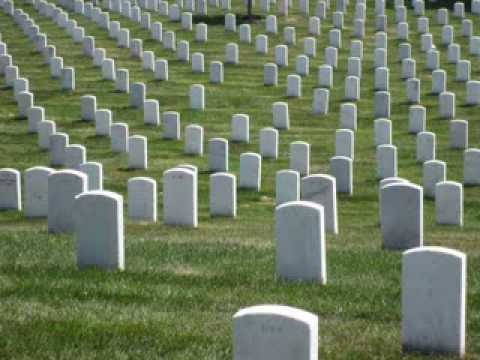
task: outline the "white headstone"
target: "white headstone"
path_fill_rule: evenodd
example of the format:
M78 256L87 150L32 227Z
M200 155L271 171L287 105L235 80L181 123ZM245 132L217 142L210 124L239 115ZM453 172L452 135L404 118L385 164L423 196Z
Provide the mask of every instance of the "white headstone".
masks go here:
M231 122L231 130L232 128L231 140L235 142L242 142L249 143L250 137L249 125L250 121L249 116L245 114L233 114Z
M290 144L290 166L289 164L290 169L294 170L299 172L301 176L305 176L309 174L310 166L310 144L301 141L297 141Z
M37 166L25 170L24 179L24 192L25 194L24 209L26 217L46 217L48 214L48 176L55 171L47 167ZM9 194L15 195L17 191L14 191Z
M79 268L94 267L109 270L123 270L125 266L124 253L124 230L123 207L123 197L115 193L104 191L93 191L86 192L77 196L74 203L75 233L77 242L77 264Z
M324 116L328 114L329 110L329 102L330 92L328 89L322 88L318 88L314 89L312 109L314 115L320 115Z
M0 210L13 210L22 211L22 202L21 179L21 175L19 171L15 169L8 168L0 169Z
M144 177L129 178L127 185L128 189L128 217L136 221L157 222L157 184L155 179Z
M203 111L205 108L205 88L203 85L199 84L195 84L190 86L190 108L193 110L198 110Z
M480 149L473 148L465 150L464 155L464 178L463 183L466 185L480 185Z
M237 210L236 189L236 179L235 175L229 173L220 172L210 175L210 215L213 216L236 217Z
M276 173L276 205L280 205L287 202L297 201L300 200L300 175L298 171L292 170L281 170Z
M117 153L127 153L128 151L129 126L125 123L113 123L110 128L111 144L112 152Z
M402 250L409 249L423 245L423 190L420 186L409 183L394 183L386 185L380 189L380 198L381 228L383 239L383 245L385 249Z
M397 149L395 145L386 144L377 146L377 152L376 156L377 162L377 175L378 179L382 179L390 177L397 177Z
M251 153L247 152L240 155L240 176L239 187L242 188L252 189L256 191L260 191L261 187L261 167L262 159L260 155L255 153Z
M79 166L79 170L87 175L88 181L88 191L103 190L103 167L101 163L95 162L85 162Z
M242 309L234 315L234 343L233 360L268 359L285 360L289 359L306 360L318 360L318 319L316 315L291 307L276 305L262 305ZM296 203L291 206L298 206L299 210L295 208L282 210L280 216L284 215L288 216L292 211L290 218L292 223L299 221L296 212L311 214L312 222L318 222L320 209L311 210L305 206L309 204ZM305 255L314 262L313 253L306 247L311 246L309 237L304 242ZM321 253L325 257L325 247L321 248L321 243L317 238L316 242L316 254ZM295 251L295 253L299 252L299 248L287 243L287 246L291 246ZM324 262L322 267L326 267Z
M276 102L272 104L273 122L273 127L277 129L281 129L288 130L290 126L289 118L289 114L288 103L284 102Z
M428 246L415 248L404 252L402 259L402 347L405 352L419 352L431 354L443 354L448 353L462 358L465 353L466 319L466 255L458 251L445 248Z
M347 157L343 156L335 156L330 159L330 173L336 180L336 189L337 193L344 193L349 195L353 195L353 162L352 158Z
M139 135L129 136L128 143L128 169L147 169L148 165L148 152L147 137Z
M468 148L468 122L465 120L452 120L448 123L450 123L450 131L449 136L450 140L449 143L450 148L457 149L464 149Z
M70 233L74 231L74 202L76 196L87 191L88 185L88 181L87 177L84 173L74 170L64 170L51 173L48 177L48 231L51 233ZM91 210L91 216L98 218L98 209Z
M463 186L461 183L450 181L444 181L436 184L435 191L436 224L447 225L463 226Z
M326 257L325 230L325 212L324 207L320 204L308 201L291 201L278 206L275 211L276 225L276 272L278 277L284 279L294 281L311 281L326 284L327 280ZM308 351L302 355L297 352L290 354L296 359L313 359ZM275 359L288 359L291 357L284 357L285 353L278 353ZM278 348L279 343L274 348ZM317 355L317 351L313 354Z
M165 139L180 140L180 113L173 111L168 111L163 113L163 138Z
M416 158L417 162L423 163L423 162L435 159L436 149L436 137L434 133L430 132L422 131L417 134L416 139Z
M185 144L184 153L192 155L199 155L199 156L203 155L203 128L199 125L193 124L189 124L185 129Z
M228 146L228 142L226 139L218 138L213 138L209 140L208 145L209 156L208 160L209 170L213 172L228 172L228 153L229 155Z
M264 158L268 158L277 159L278 155L278 130L274 128L263 128L260 132L260 155Z
M323 206L325 218L325 227L327 231L338 235L338 226L337 201L336 180L334 176L323 174L314 174L312 175L306 176L301 179L301 199L305 201L310 201Z
M426 109L424 106L418 105L414 105L409 108L409 133L416 134L425 131L426 127Z
M163 179L163 209L164 223L168 225L194 227L198 227L197 190L197 178L195 173L191 170L183 168L173 168L164 172Z

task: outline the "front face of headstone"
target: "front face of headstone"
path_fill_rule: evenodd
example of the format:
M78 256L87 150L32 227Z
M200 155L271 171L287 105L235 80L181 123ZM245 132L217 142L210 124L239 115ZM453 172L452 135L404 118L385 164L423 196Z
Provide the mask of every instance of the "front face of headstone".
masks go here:
M197 214L197 182L195 173L190 170L182 168L173 168L165 172L163 182L164 204L164 220L165 224L182 226L197 227L198 223Z
M324 174L316 174L308 176L301 179L301 199L305 201L310 201L321 205L324 209L326 230L335 234L338 234L337 196L336 187L336 179L332 176Z
M167 139L178 140L180 139L180 114L177 112L170 111L163 113L164 132L163 137L163 138Z
M437 160L426 161L423 165L423 187L425 197L431 198L435 198L435 189L437 183L442 182L446 180L447 172L447 166L445 162Z
M310 144L303 142L295 142L290 145L290 168L297 171L302 175L308 175L310 168Z
M131 85L130 93L130 105L136 108L141 108L143 105L145 101L146 88L144 83L135 83Z
M124 248L123 199L121 195L115 193L100 191L86 192L76 197L74 204L75 232L77 243L77 263L80 268L91 267L96 267L107 270L123 270L125 266L124 257Z
M209 139L209 167L210 171L217 172L228 172L228 141L224 139Z
M251 153L245 153L240 155L240 180L239 187L244 188L253 189L260 192L261 184L261 157L259 154Z
M381 212L381 227L384 243L384 248L389 249L407 249L423 245L423 191L421 187L417 185L408 183L395 183L384 186L380 191L381 196L380 200Z
M457 149L466 149L468 146L468 122L465 120L450 120L450 148Z
M148 165L148 157L147 138L139 135L135 135L130 137L128 141L129 141L128 146L128 167L131 169L147 169Z
M439 354L445 353L462 357L465 352L466 274L466 255L458 251L439 247L422 247L407 251L403 254L402 265L402 346L404 351L414 351L431 354L435 353Z
M21 184L20 171L13 169L5 168L0 170L0 210L16 210L20 211L22 209L21 192Z
M232 126L232 141L240 142L244 142L248 143L250 138L249 131L249 116L245 114L234 114L232 117L231 128Z
M101 163L93 162L88 162L80 165L79 170L86 174L88 179L88 191L103 190L103 167Z
M297 171L291 170L282 170L276 173L276 204L280 205L287 202L296 201L300 200L300 175Z
M133 178L128 180L128 214L129 218L139 221L143 221L156 222L157 218L157 185L155 179L139 177L141 178Z
M80 165L86 162L86 151L85 146L73 144L75 145L70 145L65 148L65 167L73 169L78 169Z
M464 152L464 185L480 185L480 149L469 149Z
M65 161L65 150L69 143L69 136L64 133L55 133L50 136L50 164L54 166L60 166L64 165Z
M88 183L87 176L83 173L73 170L65 170L56 172L48 176L48 230L52 233L73 232L74 228L73 207L75 196L87 191Z
M28 217L46 217L48 214L48 176L54 172L54 170L46 167L33 167L25 171L24 179L25 183L25 215Z
M349 195L353 195L353 162L352 158L347 157L343 156L336 156L331 158L330 163L330 173L336 180L336 188L337 192L341 193L345 193Z
M436 183L435 192L435 197L436 219L437 224L463 226L463 186L459 183L451 181Z
M276 208L277 259L277 274L280 278L291 280L313 281L325 284L327 280L326 267L326 259L325 236L323 206L314 203L302 201L286 202Z
M192 155L199 155L199 156L203 155L203 128L198 125L192 124L187 126L185 132L185 146L184 153Z
M277 305L263 305L240 310L234 317L234 360L251 360L255 359L270 360L318 360L318 320L317 316L295 308Z
M128 152L128 144L129 132L128 125L123 123L117 123L112 125L110 129L111 135L111 143L112 151L120 153L124 152Z
M210 175L210 216L217 216L236 217L236 179L235 175L227 173L218 173Z
M289 123L289 118L288 103L282 102L277 102L272 105L273 121L273 126L277 129L288 129L290 124Z
M276 159L278 156L278 130L271 128L265 128L260 131L260 155L264 158L271 158Z
M386 144L384 145L377 146L377 175L378 179L383 179L389 177L396 177L398 172L397 167L397 150L395 146Z
M95 119L96 135L101 136L110 136L111 132L112 118L112 114L110 110L106 109L100 109L102 110L97 110L95 113Z

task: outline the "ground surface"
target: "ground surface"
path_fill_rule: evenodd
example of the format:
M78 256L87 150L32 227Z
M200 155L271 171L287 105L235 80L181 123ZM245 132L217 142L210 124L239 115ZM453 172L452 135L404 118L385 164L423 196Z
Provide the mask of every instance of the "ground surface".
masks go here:
M67 66L75 66L77 90L73 95L61 92L59 82L50 78L48 67L10 17L0 13L0 32L22 75L29 78L37 104L46 108L47 118L56 121L58 130L70 133L70 142L86 145L88 160L104 163L106 189L126 194L126 181L133 176L151 176L159 182L159 222L154 225L126 223L126 270L122 273L76 270L74 237L47 235L46 220L28 221L19 213L0 213L0 358L108 358L225 359L232 358L232 315L242 307L264 303L286 304L308 310L320 316L320 357L360 359L400 357L400 287L401 253L384 251L379 230L375 152L373 137L373 74L374 26L373 1L368 1L367 33L364 43L363 79L359 106L359 128L356 133L354 197L338 196L340 235L327 237L328 285L283 283L275 278L274 206L275 171L288 167L288 143L299 139L312 144L311 173L328 172L329 158L334 155L334 133L339 124L339 109L344 93L344 82L353 22L353 4L346 17L338 69L334 76L329 115L323 118L311 115L312 94L317 82L317 67L323 63L323 48L327 46L331 15L322 25L322 35L317 38L318 56L311 61L311 75L303 80L303 98L289 100L292 130L280 134L280 159L263 161L261 193L238 191L238 219L210 219L208 211L208 190L207 157L188 157L183 154L183 142L161 140L161 129L143 125L143 111L128 108L128 96L115 92L112 83L101 80L101 73L81 52L81 46L76 44L49 19L40 17L29 4L14 1L37 22ZM273 46L282 42L282 35L269 36L270 53L266 56L255 55L254 45L240 44L240 66L226 66L223 86L208 84L208 74L191 74L190 65L175 61L175 55L149 39L149 33L130 21L111 13L111 18L130 28L132 38L144 38L144 49L169 60L170 82L159 82L141 69L141 62L131 58L128 50L117 48L106 32L81 16L70 14L116 62L117 66L129 68L131 81L145 81L149 98L160 100L161 111L174 110L182 112L182 129L190 123L203 124L206 138L229 137L231 114L248 113L251 118L251 144L231 144L230 169L238 175L240 153L258 150L259 130L272 124L271 103L286 100L286 76L295 71L295 56L302 53L307 21L294 10L287 22L279 17L279 29L288 24L297 28L297 46L290 48L290 66L280 70L278 88L263 87L263 64L274 59ZM434 225L434 202L425 200L425 244L452 247L468 253L467 357L480 358L480 188L465 188L465 225L463 229ZM149 136L149 170L127 171L126 157L112 154L108 139L96 137L93 124L80 122L80 95L96 94L99 108L112 108L115 120L129 123L130 133ZM191 163L199 166L199 228L191 231L162 225L162 171L181 163ZM38 151L36 136L27 134L27 122L18 120L12 93L0 79L0 167L25 168L48 164L48 153ZM407 133L408 119L405 85L400 76L393 9L389 8L389 59L392 101L393 140L399 151L399 175L421 184L422 168L415 160L415 137ZM415 17L410 9L409 16L413 54L417 61L417 73L422 82L422 104L427 107L427 128L437 134L437 158L448 162L448 179L462 181L463 152L448 150L448 122L439 119L437 96L430 95L431 77L420 49ZM225 33L222 25L209 25L207 45L193 42L194 35L156 14L151 20L162 21L165 27L177 31L177 39L190 40L190 53L204 51L207 70L211 60L223 60L225 44L238 40L238 34ZM465 107L465 84L454 82L455 67L446 63L446 48L441 47L441 67L448 71L448 90L457 92L457 118L469 120L471 147L477 147L480 139L478 108ZM188 110L188 88L193 83L206 84L207 110L201 113ZM479 59L469 57L467 40L461 36L461 21L451 17L464 58L472 60L472 77L480 79ZM441 27L435 24L433 12L428 11L436 44L440 44ZM253 26L253 36L264 32L264 20ZM234 5L236 12L244 11L243 6ZM208 8L211 15L222 13ZM474 20L475 33L480 31Z

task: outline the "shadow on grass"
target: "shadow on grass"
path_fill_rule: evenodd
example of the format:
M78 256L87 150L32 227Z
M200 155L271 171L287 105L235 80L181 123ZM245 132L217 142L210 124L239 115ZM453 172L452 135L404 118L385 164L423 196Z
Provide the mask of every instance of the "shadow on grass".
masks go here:
M193 23L197 24L198 23L204 23L208 25L215 26L225 26L225 15L204 16L206 15L195 15L192 19ZM248 15L242 15L236 14L236 20L238 24L246 23L250 23L250 19L249 19ZM266 17L262 15L252 15L252 23L257 23L263 20Z

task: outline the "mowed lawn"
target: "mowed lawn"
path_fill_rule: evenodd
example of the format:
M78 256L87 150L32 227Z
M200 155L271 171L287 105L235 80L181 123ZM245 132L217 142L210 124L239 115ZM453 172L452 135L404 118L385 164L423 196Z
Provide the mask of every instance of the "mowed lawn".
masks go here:
M82 55L82 48L48 18L42 17L25 1L14 2L33 18L64 59L64 65L76 67L76 92L61 92L59 81L50 78L48 66L12 19L0 12L0 32L22 76L28 78L38 106L45 106L47 119L56 121L58 131L68 132L71 142L86 145L88 161L100 161L104 166L105 188L125 195L128 178L145 175L158 180L159 220L157 224L137 224L125 219L126 268L124 272L79 271L76 267L74 236L47 234L46 220L28 220L19 212L0 212L0 359L131 359L232 359L232 315L241 308L264 303L283 304L307 310L319 316L319 351L321 358L338 359L401 358L401 252L383 251L378 212L378 193L373 126L373 59L375 26L374 1L368 0L368 9L358 121L359 127L355 134L354 196L338 195L339 236L327 235L328 284L288 283L275 278L275 172L289 167L289 143L300 140L311 143L311 173L327 173L334 150L353 28L354 1L349 5L334 84L330 94L330 113L324 117L312 116L312 93L317 84L317 67L323 64L333 9L322 23L322 34L317 37L317 57L310 61L310 76L303 78L303 97L296 99L286 98L286 77L295 71L295 57L303 52L303 38L308 36L308 20L295 8L287 19L279 17L279 35L269 35L269 55L255 55L255 44L240 43L240 66L226 65L224 85L209 84L209 62L224 59L225 44L238 41L238 34L224 32L223 24L209 24L207 44L195 43L194 34L154 13L152 21L161 21L165 29L176 31L177 40L190 40L190 54L199 51L205 53L206 74L192 74L190 64L178 62L175 55L151 39L148 31L113 12L109 16L131 30L131 38L143 38L144 48L169 61L170 81L155 81L152 73L142 71L141 61L131 58L128 49L119 49L106 31L77 14L69 14L116 61L116 66L130 69L130 82L143 81L147 87L147 98L159 99L161 111L175 110L181 112L182 142L162 140L162 128L143 125L143 111L129 107L128 95L116 92L113 83L101 79L100 69L93 66L92 60ZM209 218L208 156L192 157L183 154L183 129L192 122L205 127L205 148L209 138L230 136L231 116L236 113L250 114L251 144L230 144L230 170L239 176L239 155L248 151L259 152L259 130L272 124L271 106L274 101L289 101L291 130L280 132L280 159L262 161L262 192L238 190L238 215L236 219ZM424 244L459 249L468 255L467 358L480 358L480 188L465 188L464 228L435 225L434 201L424 200ZM423 166L415 161L416 138L408 132L408 108L405 85L401 78L393 7L387 9L389 25L388 57L392 105L393 143L398 147L399 175L421 185ZM98 107L113 110L114 120L129 123L130 133L148 136L149 168L145 171L128 171L126 156L111 153L109 139L95 136L94 124L80 121L80 95L96 94ZM28 134L26 121L19 120L12 92L0 78L0 167L13 167L22 171L30 167L49 164L48 154L37 148L37 135ZM199 166L199 229L185 229L162 225L162 173L167 169L185 162ZM427 109L427 129L437 134L437 158L448 162L448 180L463 181L463 151L449 149L449 122L439 118L437 96L431 95L431 74L425 67L427 57L420 51L420 36L416 31L416 20L410 8L408 17L413 55L417 62L417 76L422 82L422 103ZM478 147L480 138L479 108L465 106L465 84L455 82L455 66L447 63L446 47L441 46L441 27L435 23L435 11L427 10L432 35L441 53L441 67L448 71L448 89L457 93L457 118L469 120L470 147ZM289 49L289 67L279 69L279 87L263 87L263 63L274 61L274 46L283 42L283 26L296 26L297 44ZM472 78L480 79L480 58L468 56L468 40L461 36L461 20L450 17L463 57L472 60ZM205 84L207 109L202 113L189 110L188 88L193 83ZM253 36L265 33L265 18L252 25ZM233 0L233 12L244 14L243 1ZM209 7L209 17L222 16L223 11ZM474 33L480 33L474 20ZM260 13L259 0L254 11ZM311 0L311 15L316 3Z

